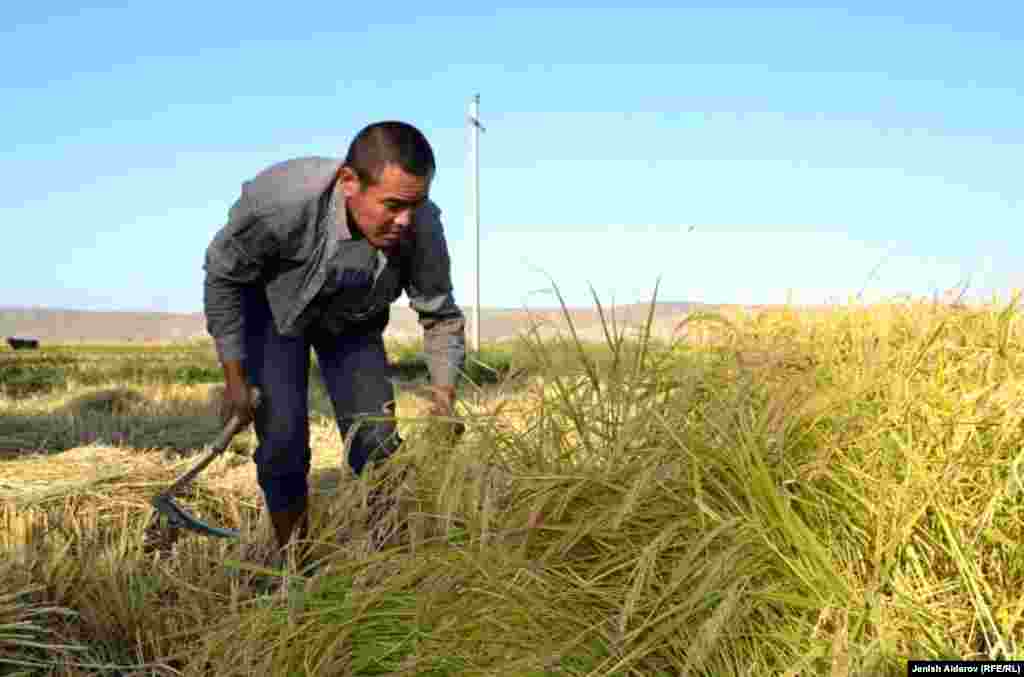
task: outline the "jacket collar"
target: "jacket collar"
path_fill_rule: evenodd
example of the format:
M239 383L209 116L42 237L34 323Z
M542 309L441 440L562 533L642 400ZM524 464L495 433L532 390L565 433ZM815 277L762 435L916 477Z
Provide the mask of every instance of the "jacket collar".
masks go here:
M334 224L333 232L335 241L354 239L352 231L347 220L347 210L345 207L345 198L340 186L340 182L334 179L332 193L328 215L330 222Z
M326 218L329 225L328 231L332 236L328 239L324 261L331 261L341 242L354 240L352 230L347 220L347 211L345 207L345 199L339 183L335 177L327 209ZM383 250L376 250L378 263L375 278L379 275L390 259Z
M328 188L329 194L324 215L324 226L323 230L325 243L324 256L323 260L324 264L332 260L342 240L352 240L352 234L348 226L344 204L344 197L335 173L331 186Z

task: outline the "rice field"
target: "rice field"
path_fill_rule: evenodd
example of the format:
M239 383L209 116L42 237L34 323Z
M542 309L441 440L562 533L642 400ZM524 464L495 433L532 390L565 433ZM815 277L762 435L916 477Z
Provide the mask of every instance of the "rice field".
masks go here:
M604 342L585 343L573 333L542 337L539 329L470 357L456 409L468 430L455 444L424 413L428 404L414 385L426 377L416 344L388 345L402 382L397 399L399 427L407 443L385 470L407 470L388 521L408 527L380 550L369 549L363 527L367 492L396 473L350 477L323 384L311 379L312 538L321 566L312 577L294 576L294 562L274 563L252 460L253 433L243 432L180 500L202 520L241 530L238 541L183 535L168 554L144 550L150 498L190 467L219 430L220 370L210 345L44 347L36 352L0 353L0 675L500 675L534 677L561 675L904 675L909 659L1024 659L1024 446L1024 340L1016 304L967 307L897 300L878 304L687 316L671 341L628 335L608 318Z

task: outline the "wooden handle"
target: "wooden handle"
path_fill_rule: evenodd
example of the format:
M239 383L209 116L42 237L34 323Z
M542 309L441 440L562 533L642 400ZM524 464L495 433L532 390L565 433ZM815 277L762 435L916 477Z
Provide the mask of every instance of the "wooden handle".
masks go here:
M164 494L170 495L178 491L186 485L219 455L224 452L234 437L246 427L242 425L237 415L233 415L214 441L208 454L194 467L174 483ZM251 392L253 409L257 409L262 401L262 394L258 388L252 387Z

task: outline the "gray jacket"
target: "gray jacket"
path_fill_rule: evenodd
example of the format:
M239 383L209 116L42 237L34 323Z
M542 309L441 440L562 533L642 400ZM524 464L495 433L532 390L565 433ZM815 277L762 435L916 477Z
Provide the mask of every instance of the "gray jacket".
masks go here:
M335 331L386 326L390 305L405 291L424 328L424 344L432 382L436 385L454 385L465 360L465 319L453 296L449 254L438 207L429 199L413 216L413 235L391 257L369 246L365 239L354 239L346 221L343 196L335 190L335 177L342 160L314 157L291 160L270 167L243 184L241 195L229 211L228 222L215 235L205 254L204 304L208 332L214 338L221 361L245 358L242 289L251 284L265 287L276 327L283 336L299 336L316 321Z

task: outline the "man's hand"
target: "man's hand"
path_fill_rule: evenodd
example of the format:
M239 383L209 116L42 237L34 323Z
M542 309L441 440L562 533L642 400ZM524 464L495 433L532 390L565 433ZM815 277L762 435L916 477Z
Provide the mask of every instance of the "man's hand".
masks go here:
M455 391L455 386L430 386L433 404L428 413L432 416L452 416L454 411Z
M255 403L240 361L235 360L224 362L225 380L225 386L224 397L221 404L220 415L224 424L234 416L238 416L243 427L248 425L253 421L255 413Z
M430 386L433 403L428 412L430 416L450 418L454 416L455 386ZM456 443L465 432L465 425L459 421L454 423L446 422L441 425L452 437L451 442Z

